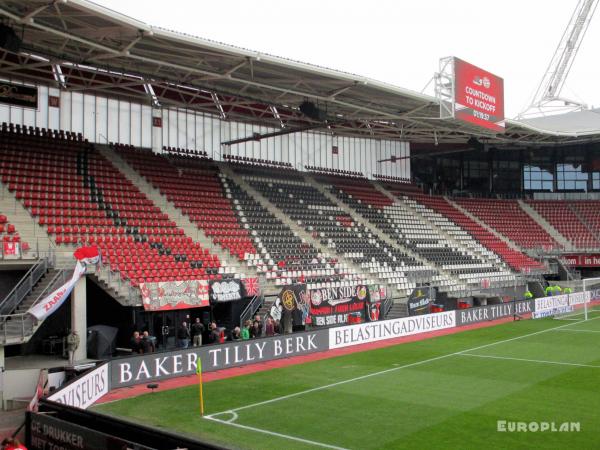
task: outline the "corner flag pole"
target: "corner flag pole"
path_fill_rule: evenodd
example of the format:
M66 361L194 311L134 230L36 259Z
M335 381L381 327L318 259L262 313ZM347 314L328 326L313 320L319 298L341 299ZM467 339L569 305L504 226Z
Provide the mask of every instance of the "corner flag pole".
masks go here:
M202 371L202 363L200 357L198 357L197 362L197 367L196 372L198 376L199 388L199 398L200 410L201 416L204 416L204 409L203 392Z

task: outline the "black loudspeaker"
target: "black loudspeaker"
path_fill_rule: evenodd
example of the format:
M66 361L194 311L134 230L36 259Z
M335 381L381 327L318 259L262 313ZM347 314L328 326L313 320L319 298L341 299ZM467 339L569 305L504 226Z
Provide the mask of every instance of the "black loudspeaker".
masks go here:
M3 24L0 24L0 47L14 53L18 53L21 47L22 42L15 32L13 28Z
M326 115L325 111L320 110L314 103L308 101L304 101L299 107L300 111L305 115L310 118L314 120L321 121L326 121Z

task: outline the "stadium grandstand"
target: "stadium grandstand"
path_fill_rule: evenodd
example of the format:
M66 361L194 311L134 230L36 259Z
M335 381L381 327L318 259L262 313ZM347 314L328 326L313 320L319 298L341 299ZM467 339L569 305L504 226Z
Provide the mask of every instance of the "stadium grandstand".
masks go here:
M0 0L0 279L0 396L4 410L18 409L62 386L64 381L95 367L104 367L115 388L133 385L103 364L149 352L174 352L191 347L197 336L203 347L229 345L248 331L254 337L295 335L355 324L489 307L545 297L550 287L559 285L568 292L585 290L582 280L600 273L600 118L597 109L515 120L501 118L489 127L447 113L448 99L412 91L364 77L240 48L149 25L87 1ZM59 416L84 426L78 412L60 410ZM103 432L122 429L98 420ZM164 436L165 449L173 437Z

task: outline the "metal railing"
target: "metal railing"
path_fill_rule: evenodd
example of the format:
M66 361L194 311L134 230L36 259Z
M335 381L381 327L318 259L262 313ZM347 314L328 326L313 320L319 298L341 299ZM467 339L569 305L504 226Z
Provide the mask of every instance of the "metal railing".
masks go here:
M134 287L128 282L122 279L120 272L111 270L111 268L107 265L103 265L96 268L96 277L106 282L109 287L117 290L118 295L126 299L130 305L134 305L141 304L141 294L139 289ZM116 287L111 285L116 283Z
M0 304L0 315L9 315L15 310L20 303L33 289L37 283L45 274L51 266L48 258L43 258L36 264L31 267L17 284L7 295Z
M394 298L390 297L384 300L381 306L382 310L381 313L381 317L385 318L390 311L392 307L394 302Z
M32 335L37 324L36 319L30 314L28 312L15 314L6 314L0 315L0 332L5 344L9 338L22 341L28 336ZM38 295L31 306L35 305L53 291L66 282L66 280L72 276L72 271L66 270L59 270L52 278L48 284Z
M263 294L258 296L254 296L250 302L242 312L240 315L240 327L243 327L245 322L252 317L255 312L261 307L264 302L264 298Z

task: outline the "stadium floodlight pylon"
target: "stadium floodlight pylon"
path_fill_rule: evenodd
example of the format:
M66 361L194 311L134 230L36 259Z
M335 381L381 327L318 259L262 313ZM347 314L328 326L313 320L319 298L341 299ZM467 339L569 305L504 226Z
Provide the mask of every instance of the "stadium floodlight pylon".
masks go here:
M518 115L518 119L583 110L589 108L586 104L570 99L561 96L561 91L577 54L599 0L579 0L552 58L536 91L530 104Z

